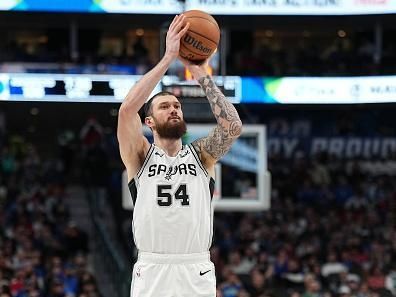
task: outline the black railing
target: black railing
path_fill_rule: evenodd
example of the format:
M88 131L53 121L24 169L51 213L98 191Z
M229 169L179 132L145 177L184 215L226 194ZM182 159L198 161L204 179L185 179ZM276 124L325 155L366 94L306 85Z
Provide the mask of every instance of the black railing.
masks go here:
M92 221L94 230L93 229L94 239L94 253L95 257L94 262L95 270L100 271L108 277L109 281L108 287L117 295L116 297L130 297L130 288L131 274L127 266L126 266L123 258L117 249L110 237L108 231L99 210L98 199L96 192L94 189L87 188L87 197L89 202Z

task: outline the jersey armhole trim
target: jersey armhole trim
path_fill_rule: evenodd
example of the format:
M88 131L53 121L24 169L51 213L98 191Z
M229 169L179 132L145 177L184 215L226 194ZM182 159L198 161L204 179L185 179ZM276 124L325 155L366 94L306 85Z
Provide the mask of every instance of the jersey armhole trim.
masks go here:
M215 187L215 181L213 177L210 177L209 186L211 201L213 198Z
M133 205L137 204L136 203L137 196L137 192L136 181L134 177L128 184L128 188L129 188L132 200L133 201Z
M140 177L144 170L154 150L154 148L153 144L151 144L149 149L142 166L138 172L135 178L140 178Z

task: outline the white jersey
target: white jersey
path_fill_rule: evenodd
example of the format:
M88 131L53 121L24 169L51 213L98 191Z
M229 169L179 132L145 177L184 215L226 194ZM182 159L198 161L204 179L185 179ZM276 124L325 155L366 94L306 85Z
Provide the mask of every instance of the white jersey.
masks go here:
M213 232L213 214L212 199L214 187L214 181L203 166L196 151L192 145L184 145L175 157L170 157L160 148L152 144L148 152L141 168L137 174L129 183L129 187L134 203L133 219L132 225L135 243L140 252L175 254L181 254L200 253L208 251L211 245Z

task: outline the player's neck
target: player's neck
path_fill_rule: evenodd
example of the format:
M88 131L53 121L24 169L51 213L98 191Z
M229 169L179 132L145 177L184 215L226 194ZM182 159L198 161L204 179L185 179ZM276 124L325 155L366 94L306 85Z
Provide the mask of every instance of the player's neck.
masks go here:
M179 151L180 151L182 147L182 143L181 139L169 139L157 137L155 137L154 140L154 144L158 147L162 149L167 155L172 157L176 156Z

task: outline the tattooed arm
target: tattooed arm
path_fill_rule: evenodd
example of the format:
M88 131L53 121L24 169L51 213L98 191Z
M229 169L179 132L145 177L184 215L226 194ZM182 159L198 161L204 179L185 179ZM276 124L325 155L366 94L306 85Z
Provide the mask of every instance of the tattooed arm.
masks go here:
M212 78L208 75L198 78L198 81L205 93L209 101L213 113L217 121L217 125L210 133L208 137L200 139L194 142L194 146L198 146L199 150L204 150L216 161L228 152L234 140L241 134L242 124L238 114L233 104L229 102L220 90L215 84Z
M199 154L206 168L211 167L223 156L227 153L235 139L238 138L241 133L242 127L242 123L236 110L232 103L229 102L224 95L216 85L211 77L205 71L206 65L199 66L195 65L187 65L188 68L203 89L207 97L218 125L213 129L207 137L196 140L192 144Z

